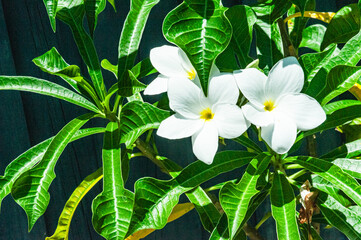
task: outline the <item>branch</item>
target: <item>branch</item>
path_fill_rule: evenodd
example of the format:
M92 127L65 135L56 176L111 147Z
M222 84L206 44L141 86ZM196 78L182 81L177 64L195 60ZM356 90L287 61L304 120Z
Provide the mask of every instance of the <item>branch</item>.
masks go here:
M298 58L296 51L290 39L284 23L284 20L281 18L280 17L277 21L277 23L279 27L282 40L283 48L285 57L292 56Z

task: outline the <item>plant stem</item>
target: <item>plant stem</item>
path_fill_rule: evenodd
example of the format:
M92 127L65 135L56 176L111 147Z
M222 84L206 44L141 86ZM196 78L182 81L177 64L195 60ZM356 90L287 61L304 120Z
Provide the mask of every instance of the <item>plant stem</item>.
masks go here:
M261 225L265 222L272 216L272 212L267 212L264 216L255 227L255 230L258 230Z
M306 171L308 170L304 169L300 171L299 171L288 177L288 179L294 180L295 179L303 175L304 174L308 172Z
M243 227L243 229L246 233L246 235L252 240L263 240L263 238L258 232L256 229L250 226L246 223Z
M304 167L298 164L290 164L288 165L284 165L284 168L287 169L303 169Z
M298 58L296 51L290 39L284 23L284 20L281 18L280 17L277 21L277 23L279 27L282 40L283 48L285 57L292 56Z

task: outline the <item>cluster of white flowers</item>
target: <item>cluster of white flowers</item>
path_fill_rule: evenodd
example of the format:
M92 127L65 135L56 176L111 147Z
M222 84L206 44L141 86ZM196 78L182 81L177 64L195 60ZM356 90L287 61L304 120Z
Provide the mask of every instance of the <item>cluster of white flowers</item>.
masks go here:
M320 125L326 118L325 112L316 100L301 92L304 81L304 73L296 58L288 57L281 60L271 69L268 79L262 72L254 68L239 70L233 73L220 73L216 66L212 66L207 98L200 87L200 81L195 70L186 55L181 49L171 46L163 46L150 50L150 61L160 74L145 90L144 93L150 95L168 92L169 106L176 113L163 121L157 132L159 136L171 139L178 139L192 136L193 151L197 158L210 165L217 151L219 137L230 139L240 136L247 130L251 123L261 128L261 135L264 141L277 153L284 154L290 149L295 141L298 130L304 131L312 129ZM237 106L240 91L248 99L248 103L241 107Z

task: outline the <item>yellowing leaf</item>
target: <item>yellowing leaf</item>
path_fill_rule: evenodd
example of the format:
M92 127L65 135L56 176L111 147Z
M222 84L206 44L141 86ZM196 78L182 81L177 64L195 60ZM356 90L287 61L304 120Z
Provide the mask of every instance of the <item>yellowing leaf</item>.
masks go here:
M335 14L334 12L323 12L309 11L305 11L304 13L304 17L306 17L320 20L324 22L329 23ZM287 17L284 21L286 23L290 20L297 17L301 17L302 16L300 12L295 13Z
M51 237L47 237L46 240L68 240L68 236L70 224L74 213L79 203L86 194L97 182L103 178L103 169L101 168L95 172L86 177L81 183L75 190L70 197L66 203L62 212L59 218L58 224L57 228L55 232Z
M350 89L349 88L349 92L351 92L360 102L361 100L361 85L357 83Z
M182 204L177 204L172 211L172 212L168 219L168 223L173 221L179 218L190 211L194 208L194 205L191 203L186 203ZM134 233L135 234L130 235L126 240L137 240L141 239L145 237L156 230L152 229L145 229Z

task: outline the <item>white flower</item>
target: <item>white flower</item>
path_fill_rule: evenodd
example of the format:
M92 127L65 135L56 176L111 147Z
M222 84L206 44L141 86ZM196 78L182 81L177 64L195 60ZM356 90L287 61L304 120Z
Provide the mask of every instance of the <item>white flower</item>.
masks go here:
M162 93L167 91L167 83L169 79L187 79L191 80L200 86L200 82L195 69L192 65L187 56L181 49L177 47L164 45L164 46L153 48L150 52L150 60L155 69L160 73L157 78L152 81L147 87L144 92L145 95L154 95ZM211 69L210 78L215 75L220 73L219 72L218 68L213 64Z
M274 151L280 154L287 153L295 141L298 129L303 131L312 129L318 126L325 121L326 117L325 113L319 103L314 99L305 94L300 93L303 87L304 81L304 74L302 69L295 57L288 57L279 61L271 70L268 78L261 72L253 68L236 71L234 73L238 86L243 94L249 101L247 104L242 107L245 117L252 123L261 127L261 136Z
M208 97L205 97L202 90L195 84L187 79L182 78L178 79L170 78L168 85L168 95L170 102L170 106L176 113L163 121L160 126L157 132L158 135L169 139L178 139L192 136L193 151L198 159L208 164L212 163L218 147L218 137L229 138L233 138L237 137L247 130L250 124L244 117L242 110L236 105L239 95L239 91L232 74L226 73L214 77L211 79L208 90Z

